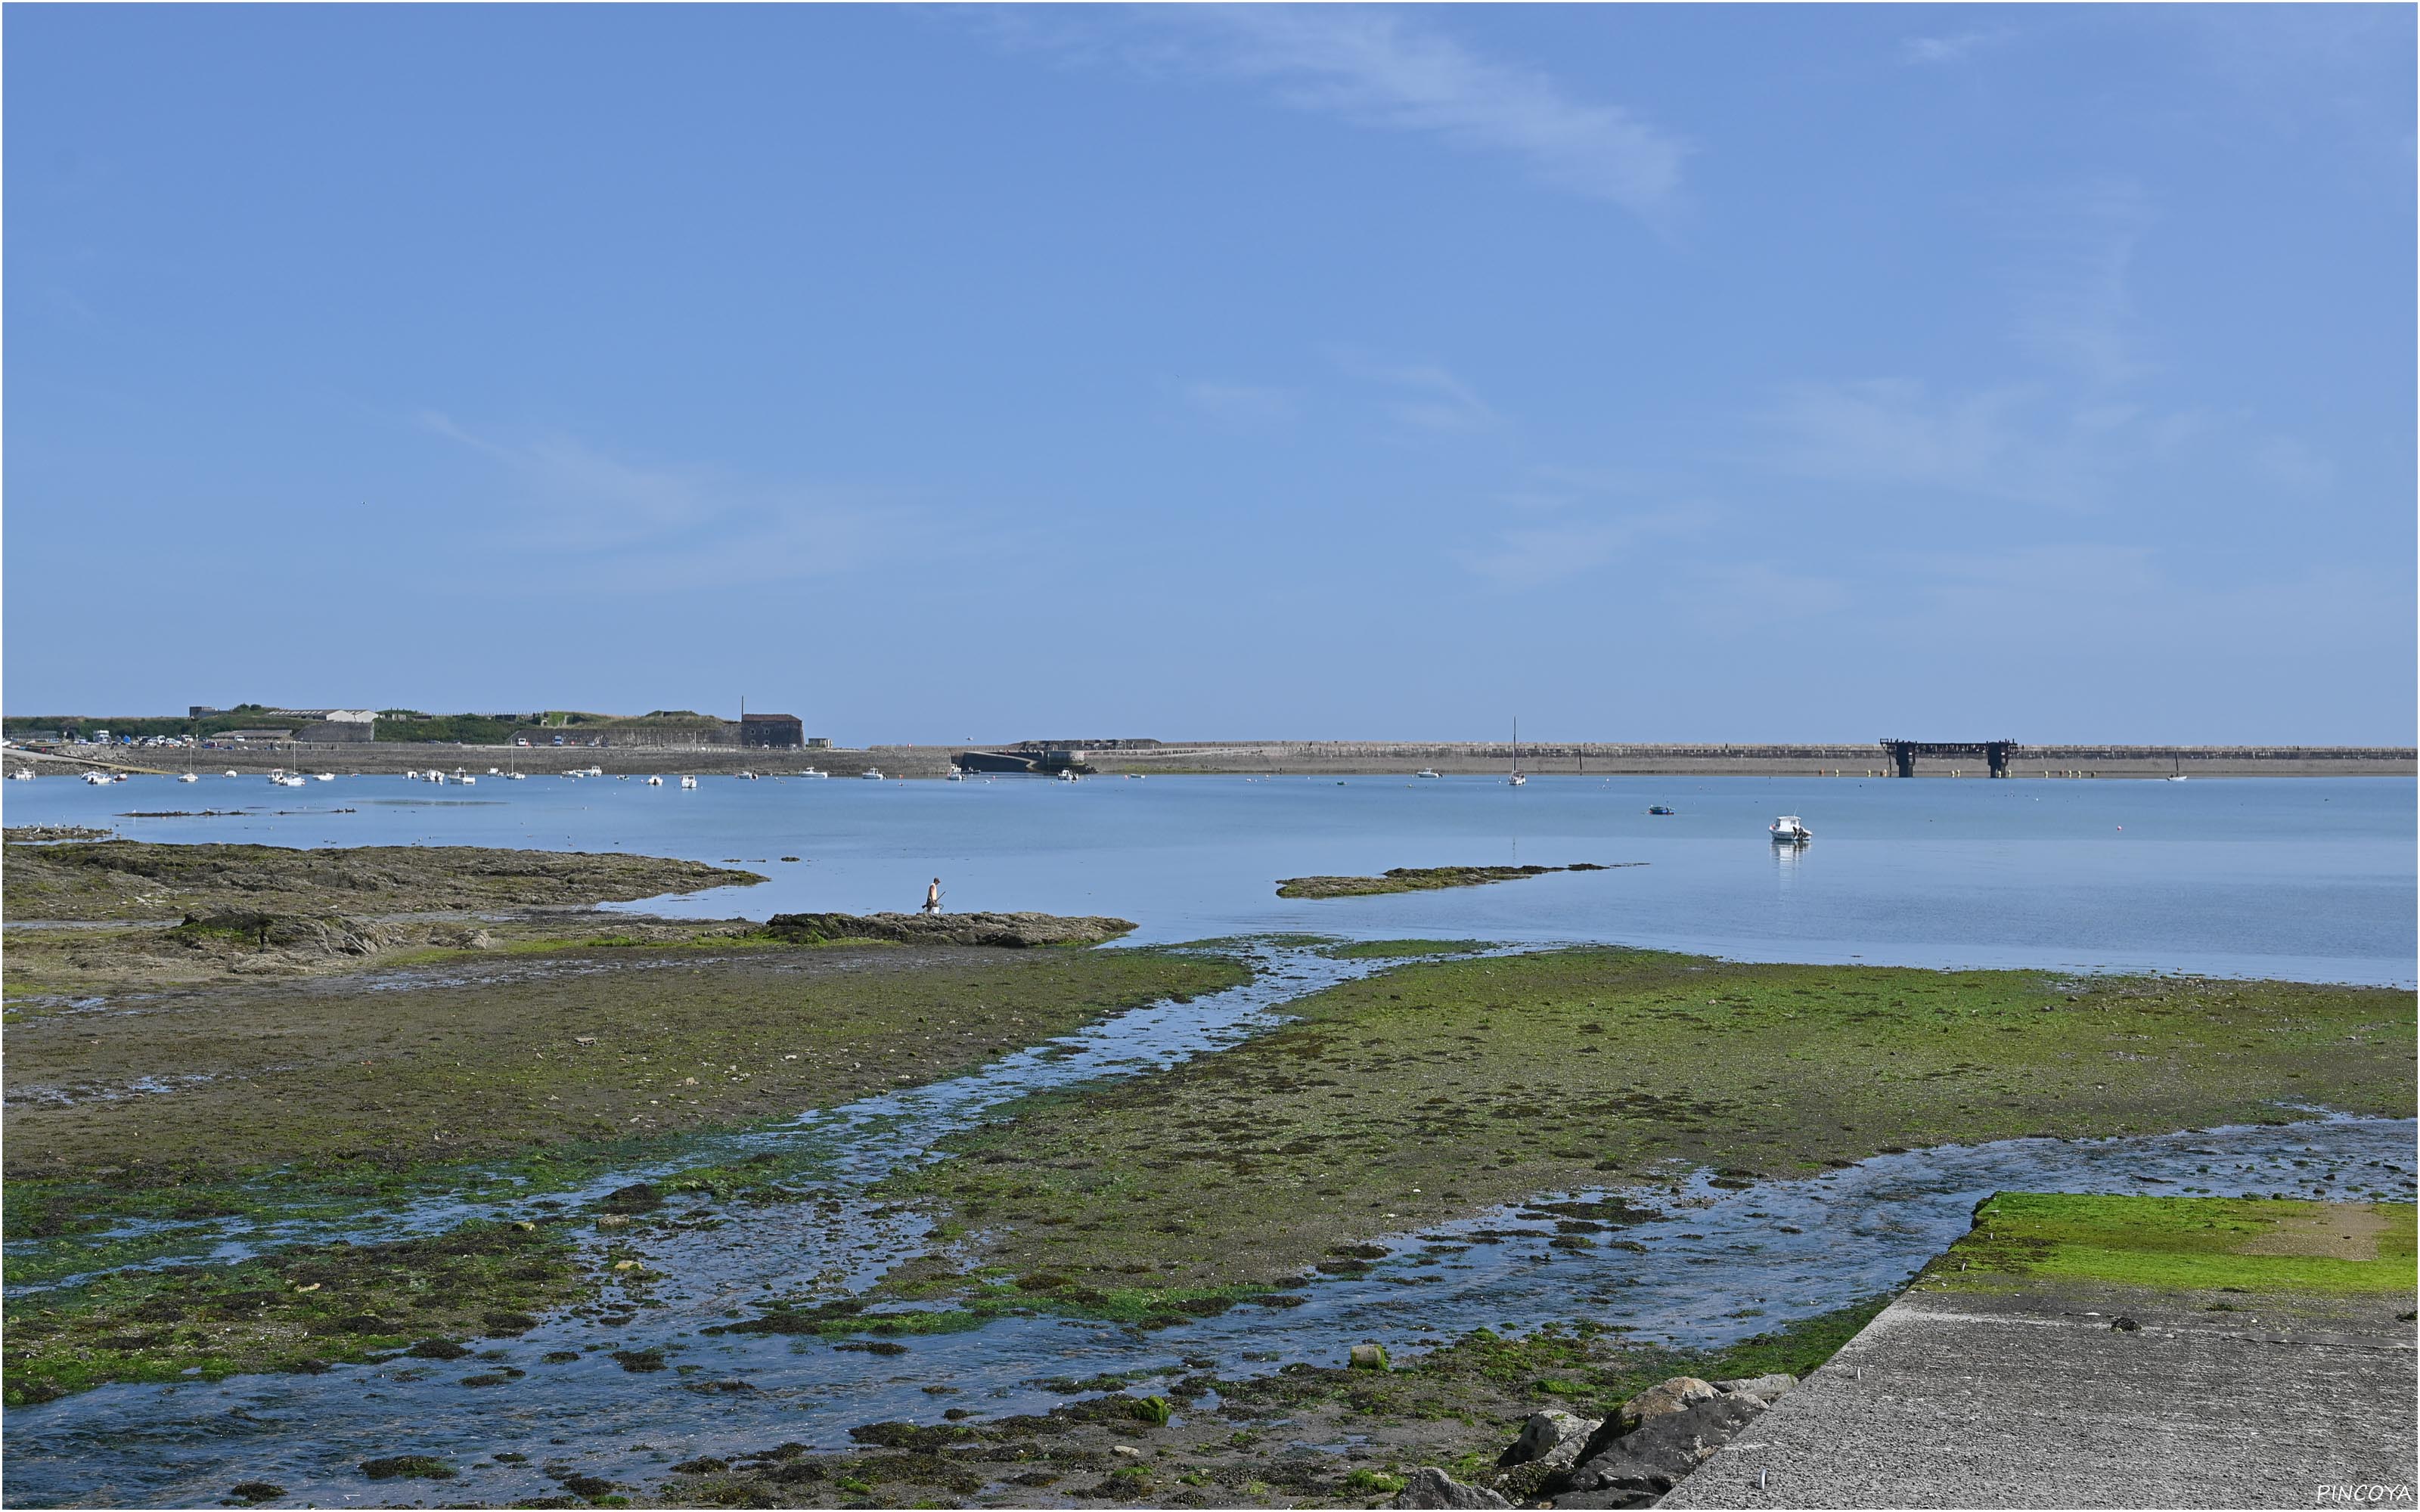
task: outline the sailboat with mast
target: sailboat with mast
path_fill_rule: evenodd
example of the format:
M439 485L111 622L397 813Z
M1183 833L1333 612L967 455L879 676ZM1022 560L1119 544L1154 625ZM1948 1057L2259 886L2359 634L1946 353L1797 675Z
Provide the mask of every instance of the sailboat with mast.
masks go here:
M1508 780L1508 786L1518 787L1526 785L1528 776L1521 770L1517 717L1513 722L1512 756L1512 766Z

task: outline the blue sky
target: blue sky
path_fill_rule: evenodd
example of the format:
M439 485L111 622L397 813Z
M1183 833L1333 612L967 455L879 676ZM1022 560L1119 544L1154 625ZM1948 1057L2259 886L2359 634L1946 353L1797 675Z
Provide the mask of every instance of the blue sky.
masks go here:
M2409 7L689 8L11 7L5 17L7 709L132 713L209 702L793 711L845 743L1085 735L1497 738L1745 739L2010 734L2024 740L2411 742L2414 712L2414 13Z

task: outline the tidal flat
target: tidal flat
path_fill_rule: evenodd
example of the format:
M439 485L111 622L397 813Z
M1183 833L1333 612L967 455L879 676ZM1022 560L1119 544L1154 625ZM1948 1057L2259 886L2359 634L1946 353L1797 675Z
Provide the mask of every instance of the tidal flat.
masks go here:
M175 861L98 867L103 877L200 876L170 926L137 881L79 904L88 927L9 931L7 1396L34 1423L152 1422L249 1386L294 1395L296 1423L359 1382L430 1414L416 1430L381 1404L337 1439L211 1441L225 1496L411 1500L439 1467L469 1500L750 1505L1090 1500L1136 1504L1373 1504L1420 1464L1473 1477L1540 1407L1599 1413L1662 1376L1803 1373L1851 1335L1916 1260L1762 1315L1761 1294L1721 1302L1723 1326L1681 1341L1639 1337L1608 1290L1406 1330L1391 1370L1344 1369L1342 1350L1275 1352L1328 1294L1390 1284L1384 1241L1514 1203L1554 1268L1647 1259L1644 1226L1711 1173L1717 1195L1949 1142L2165 1131L2341 1112L2409 1116L2413 1033L2409 992L2192 979L1762 965L1611 948L1510 955L1484 938L1250 937L1171 949L1017 949L934 943L851 915L683 920L583 911L626 856L579 883L581 857L552 856L544 905L461 903L520 864L488 861L476 885L356 888L348 905ZM483 1419L488 1403L595 1418L571 1449ZM1029 1381L996 1357L1005 1334L1050 1357ZM765 1137L812 1111L847 1106L811 1138ZM1463 1273L1471 1256L1435 1242L1408 1264ZM1114 934L1122 920L1058 919L1071 941ZM670 1433L711 1442L644 1460ZM512 1482L541 1468L565 1495Z
M1216 1294L1364 1269L1370 1242L1538 1196L1648 1184L1707 1167L1729 1184L1800 1175L1907 1149L2040 1135L2070 1138L2294 1119L2297 1106L2409 1118L2414 1105L2412 995L2401 990L2158 977L2061 978L2038 972L1747 964L1653 951L1590 949L1410 964L1323 991L1290 1006L1296 1022L1217 1055L1145 1076L1030 1098L985 1129L944 1141L954 1158L894 1177L890 1192L927 1203L970 1247L910 1269L898 1284L930 1296L959 1289L1033 1293L1145 1287ZM1573 1246L1610 1242L1621 1215L1592 1211L1568 1215Z
M985 1417L964 1407L945 1410L939 1423L876 1422L851 1430L857 1448L815 1453L795 1443L683 1462L655 1502L706 1506L962 1505L970 1498L1004 1505L1383 1506L1417 1467L1435 1464L1466 1483L1491 1479L1509 1426L1543 1409L1602 1416L1642 1389L1675 1374L1717 1379L1811 1371L1869 1320L1886 1299L1873 1298L1713 1350L1683 1351L1631 1341L1590 1324L1548 1323L1515 1336L1480 1329L1379 1369L1296 1365L1267 1375L1218 1374L1206 1357L1178 1362L1179 1377L1162 1392L1138 1396L1129 1386L1161 1370L1059 1381L1070 1393L1094 1393L1045 1412Z
M229 1263L151 1266L210 1245L214 1227L368 1218L413 1196L543 1191L642 1161L666 1162L696 1140L961 1072L1127 1008L1231 987L1249 972L1223 954L787 941L743 921L662 921L627 916L502 917L430 937L336 916L242 913L264 932L180 926L10 932L6 1128L8 1274L13 1296L7 1347L8 1400L23 1403L103 1381L321 1366L414 1343L398 1330L443 1338L587 1295L595 1286L555 1224L480 1225L380 1243L276 1247ZM126 903L111 877L209 877L178 896L207 920L234 917L228 901L284 896L297 853L162 859L166 847L116 845L68 913L109 913ZM538 865L479 863L482 882L435 889L445 901L520 876L547 897L626 891L644 876L712 884L724 872L643 857L552 857ZM335 854L305 870L356 877L353 900L431 902L409 881L382 893L362 877L396 878L387 859ZM781 1170L694 1171L680 1189L768 1195ZM11 918L61 903L41 885L20 900L23 846L9 847ZM328 933L383 928L358 951L328 947ZM444 853L411 852L442 870Z

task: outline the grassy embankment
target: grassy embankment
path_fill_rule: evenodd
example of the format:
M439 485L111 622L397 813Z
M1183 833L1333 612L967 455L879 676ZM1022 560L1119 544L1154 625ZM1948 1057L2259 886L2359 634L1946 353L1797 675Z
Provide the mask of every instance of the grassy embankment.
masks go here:
M1356 1244L1543 1192L1623 1184L1708 1165L1734 1180L1795 1176L1900 1149L2029 1135L2103 1135L2292 1118L2287 1101L2408 1117L2414 1102L2412 995L2395 990L2133 977L2061 981L2040 973L1744 964L1648 951L1584 950L1414 964L1319 993L1295 1007L1302 1021L1211 1057L1107 1088L1033 1097L989 1128L947 1142L955 1158L898 1179L896 1192L932 1202L949 1229L978 1234L978 1265L965 1275L937 1258L907 1273L917 1289L1047 1306L1068 1295L1122 1299L1129 1308L1210 1307L1306 1272L1357 1270Z
M1292 899L1319 899L1404 893L1488 885L1562 872L1594 872L1646 864L1634 862L1607 865L1583 862L1565 866L1457 866L1428 868L1396 868L1375 876L1319 875L1282 879L1277 884L1277 895Z

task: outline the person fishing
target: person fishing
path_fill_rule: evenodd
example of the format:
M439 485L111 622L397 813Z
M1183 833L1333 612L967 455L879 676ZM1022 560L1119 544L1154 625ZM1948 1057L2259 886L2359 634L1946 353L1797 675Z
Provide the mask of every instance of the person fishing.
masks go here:
M938 915L940 911L941 889L939 879L937 877L932 880L922 912L927 915Z

